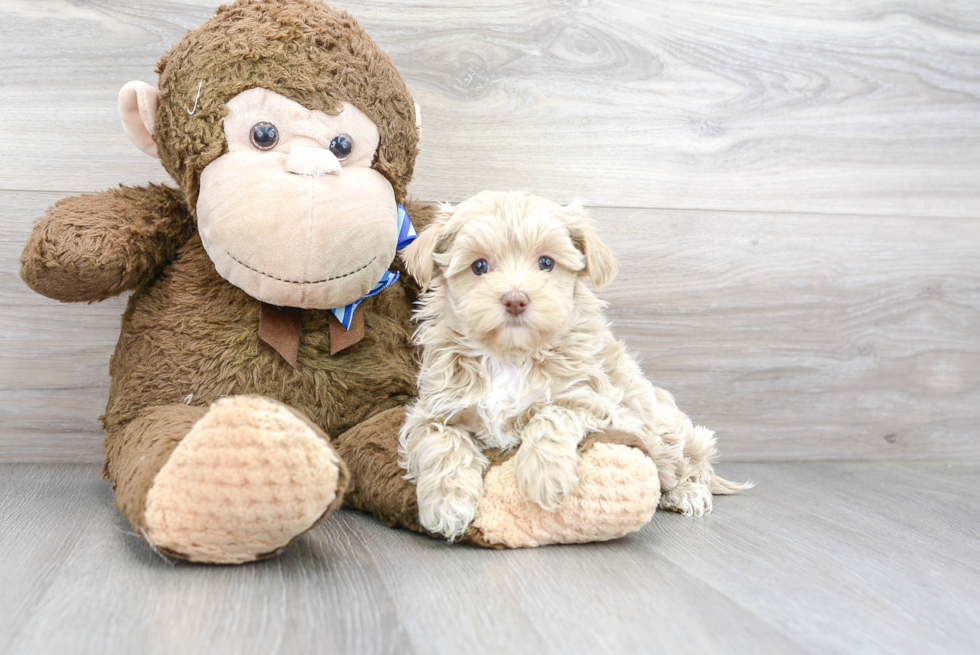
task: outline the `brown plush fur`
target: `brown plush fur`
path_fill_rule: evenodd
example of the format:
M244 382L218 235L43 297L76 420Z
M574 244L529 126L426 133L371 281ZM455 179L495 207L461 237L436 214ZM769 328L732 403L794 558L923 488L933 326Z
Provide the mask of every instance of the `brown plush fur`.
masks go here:
M23 253L21 275L27 284L41 294L64 302L99 301L147 283L175 256L177 249L195 233L195 225L180 191L165 186L151 185L147 187L122 187L102 193L65 198L49 209L47 215L36 224Z
M398 431L404 421L404 409L400 407L380 412L371 418L342 434L335 440L334 445L350 469L357 472L345 494L345 504L372 513L389 525L404 527L417 532L424 532L418 520L415 487L404 480L404 471L398 466Z
M196 206L200 174L209 163L227 151L221 123L227 112L226 102L246 89L263 86L311 109L336 114L341 101L348 101L368 115L380 129L381 140L374 167L392 183L397 201L404 199L418 147L414 103L394 65L350 15L315 0L236 2L220 8L211 20L186 35L158 65L161 100L154 136L164 166L184 190L190 206Z
M224 394L258 394L273 397L301 411L332 435L337 435L379 411L404 404L414 393L416 367L409 315L412 298L401 283L364 302L365 333L364 340L330 358L329 352L328 310L304 310L299 356L303 365L293 369L280 355L257 338L260 303L219 277L196 235L179 249L175 260L154 282L135 291L123 318L122 333L110 366L112 382L104 423L111 442L116 432L149 407L188 401L192 406L206 406Z

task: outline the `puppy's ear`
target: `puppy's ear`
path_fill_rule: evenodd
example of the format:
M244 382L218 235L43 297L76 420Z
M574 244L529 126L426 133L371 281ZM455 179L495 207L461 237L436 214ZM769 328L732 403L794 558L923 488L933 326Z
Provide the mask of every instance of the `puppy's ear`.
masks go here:
M576 248L580 250L585 257L586 264L585 271L588 276L593 287L598 290L607 284L616 276L618 269L618 264L612 252L598 237L594 230L590 219L579 201L575 201L565 209L568 229Z
M428 289L437 272L435 259L437 247L441 245L444 236L443 229L454 212L454 208L448 204L444 204L439 207L435 217L419 234L415 240L401 252L401 257L405 265L406 270L419 284L424 291Z

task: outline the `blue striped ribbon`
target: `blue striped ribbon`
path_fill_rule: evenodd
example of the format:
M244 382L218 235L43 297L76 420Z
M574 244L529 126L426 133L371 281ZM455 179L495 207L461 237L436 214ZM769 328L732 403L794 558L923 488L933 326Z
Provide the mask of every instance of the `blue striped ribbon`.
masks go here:
M385 270L381 278L371 290L361 298L350 304L329 310L334 314L345 330L349 330L355 310L364 300L379 293L393 284L399 279L399 273ZM397 204L397 211L398 235L396 249L401 250L417 238L417 234L403 205Z

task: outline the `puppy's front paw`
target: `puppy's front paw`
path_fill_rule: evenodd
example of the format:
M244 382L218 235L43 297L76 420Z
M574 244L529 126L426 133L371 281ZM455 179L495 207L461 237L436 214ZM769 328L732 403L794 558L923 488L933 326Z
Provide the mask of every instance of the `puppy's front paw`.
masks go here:
M548 511L558 511L566 497L575 491L579 482L577 471L579 456L575 446L548 441L524 442L514 457L515 463L515 471L521 493L526 498Z
M455 541L465 533L473 521L482 492L482 477L481 472L459 471L453 476L442 476L436 479L419 479L417 494L420 523L428 531L442 535L451 541Z
M423 527L431 532L443 535L451 541L455 541L465 533L475 516L477 505L477 500L469 498L442 498L423 501L419 500L419 511L420 521Z

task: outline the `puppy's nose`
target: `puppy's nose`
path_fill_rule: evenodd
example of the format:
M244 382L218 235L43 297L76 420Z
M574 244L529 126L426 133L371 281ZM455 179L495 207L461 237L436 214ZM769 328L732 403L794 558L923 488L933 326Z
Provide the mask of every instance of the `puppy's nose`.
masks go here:
M515 316L522 314L525 310L529 302L529 298L527 294L523 292L511 292L504 295L501 300L508 313Z
M335 155L327 149L296 145L290 149L285 166L286 170L291 173L304 176L317 176L327 174L339 174L341 170L341 164Z

